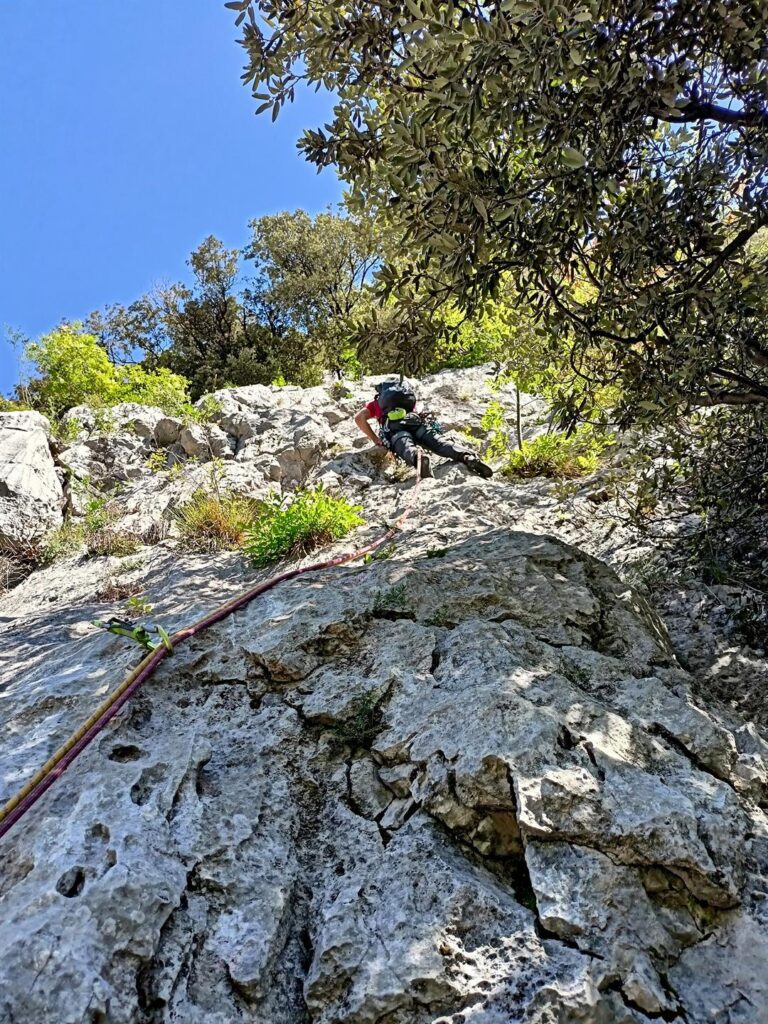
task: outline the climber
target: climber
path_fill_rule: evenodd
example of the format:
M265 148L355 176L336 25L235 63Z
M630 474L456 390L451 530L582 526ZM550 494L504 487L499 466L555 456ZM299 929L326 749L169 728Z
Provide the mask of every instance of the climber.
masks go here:
M416 394L408 382L386 381L376 386L376 397L355 415L355 423L374 444L386 447L410 466L415 467L417 463L417 446L450 460L463 463L469 471L484 478L493 476L493 470L468 449L463 449L437 436L439 425L427 414L416 412ZM433 477L429 455L421 454L421 477ZM371 418L379 422L379 435L370 425Z

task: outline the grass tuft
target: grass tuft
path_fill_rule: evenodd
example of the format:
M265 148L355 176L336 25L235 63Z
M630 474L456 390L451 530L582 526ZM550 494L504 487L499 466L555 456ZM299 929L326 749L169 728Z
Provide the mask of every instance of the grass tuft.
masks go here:
M175 510L174 519L180 535L181 545L190 550L207 552L236 549L243 544L247 527L259 513L261 503L257 499L232 492L213 493L200 489L195 492L190 499Z

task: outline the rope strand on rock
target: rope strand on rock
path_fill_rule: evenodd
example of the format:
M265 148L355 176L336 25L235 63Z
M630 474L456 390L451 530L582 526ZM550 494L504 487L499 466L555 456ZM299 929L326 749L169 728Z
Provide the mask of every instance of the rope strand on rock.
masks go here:
M273 577L225 603L192 625L178 631L170 637L170 649L162 644L145 656L75 733L54 753L29 782L0 809L0 840L26 814L77 757L105 727L144 682L153 675L161 662L167 658L177 646L249 604L252 600L279 584L308 573L337 567L359 559L375 551L394 537L413 510L421 482L421 450L417 449L416 484L403 512L379 539L361 548L325 561L289 570Z

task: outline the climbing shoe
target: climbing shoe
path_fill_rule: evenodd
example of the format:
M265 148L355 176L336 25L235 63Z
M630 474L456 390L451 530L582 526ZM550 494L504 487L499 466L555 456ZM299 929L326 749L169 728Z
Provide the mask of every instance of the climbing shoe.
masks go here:
M430 457L424 452L421 457L421 467L420 478L424 479L435 478L432 469Z
M464 457L464 462L469 472L479 476L485 479L492 477L493 471L491 467L484 463L473 453L469 453Z

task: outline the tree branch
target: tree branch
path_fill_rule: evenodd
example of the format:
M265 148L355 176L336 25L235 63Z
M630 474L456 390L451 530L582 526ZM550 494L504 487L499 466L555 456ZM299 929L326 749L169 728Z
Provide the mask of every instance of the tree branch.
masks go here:
M768 213L762 213L754 222L743 229L720 251L700 274L694 282L694 287L699 287L710 279L734 253L740 249L762 228L768 225Z
M768 113L761 110L736 110L717 104L689 99L681 113L673 114L668 110L658 109L652 110L652 115L660 120L671 123L688 123L711 120L721 124L743 126L759 126L768 127Z
M710 394L694 397L692 401L694 406L703 407L711 407L719 405L724 405L737 407L759 405L768 403L768 397L755 391L743 392L735 392L721 391Z

